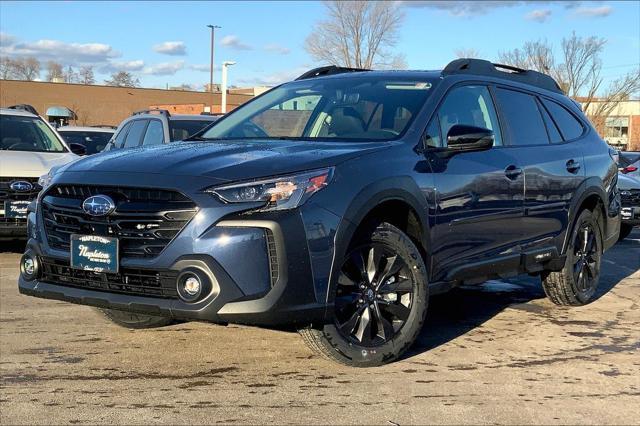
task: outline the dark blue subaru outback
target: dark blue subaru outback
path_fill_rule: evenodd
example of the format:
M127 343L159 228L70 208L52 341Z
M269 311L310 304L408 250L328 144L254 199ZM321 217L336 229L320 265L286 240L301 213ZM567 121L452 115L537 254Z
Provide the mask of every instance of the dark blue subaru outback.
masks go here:
M416 339L427 313L428 296L461 285L524 273L539 274L548 297L558 305L584 305L591 301L598 285L602 253L618 239L620 202L615 156L581 112L548 75L464 58L451 63L442 71L374 71L328 67L316 69L245 104L187 142L114 151L82 159L43 177L44 188L28 213L29 244L21 261L20 293L94 306L116 323L131 328L154 327L185 320L297 327L313 350L341 363L369 367L397 359Z

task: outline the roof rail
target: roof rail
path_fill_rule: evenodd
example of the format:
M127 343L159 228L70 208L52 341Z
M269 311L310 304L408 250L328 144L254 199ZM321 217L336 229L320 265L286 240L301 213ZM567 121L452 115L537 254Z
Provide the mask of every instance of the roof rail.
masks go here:
M151 114L156 113L161 115L165 115L167 117L171 117L171 115L169 111L165 109L149 109L147 110L143 110L137 111L132 113L132 116L144 114Z
M117 129L117 126L110 125L104 124L95 124L97 125L92 125L88 127L97 128L104 128L113 129L113 130Z
M453 61L448 64L442 72L443 75L458 74L470 74L487 76L516 81L559 93L563 93L557 82L549 75L532 70L527 70L508 65L500 64L495 64L488 61L479 59L461 58Z
M14 105L7 107L8 109L17 110L23 111L31 113L35 115L39 115L36 109L32 106L28 104L16 104L18 105Z
M351 68L347 67L341 67L333 65L329 65L331 66L326 66L315 68L304 73L294 80L303 80L323 76L345 73L353 72L370 71L369 69Z

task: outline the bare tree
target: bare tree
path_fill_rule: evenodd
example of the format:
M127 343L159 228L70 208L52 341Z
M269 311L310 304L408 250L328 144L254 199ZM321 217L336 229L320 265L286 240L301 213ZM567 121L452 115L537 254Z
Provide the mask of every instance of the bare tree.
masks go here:
M10 58L6 57L0 57L0 79L15 79L15 65L14 61Z
M88 85L95 84L95 80L93 68L92 66L85 66L81 67L78 74L79 79L79 83Z
M140 83L138 78L136 78L130 73L126 71L118 71L120 72L113 73L110 80L105 80L105 84L109 86L124 87L138 87Z
M479 58L482 56L481 55L478 49L474 48L461 48L455 50L455 54L457 58Z
M47 81L56 81L64 78L63 68L62 65L54 61L49 61L47 64Z
M314 59L320 62L342 66L362 68L385 67L405 62L401 56L395 55L391 51L396 45L398 31L404 16L396 2L378 1L346 1L332 0L324 2L328 15L327 19L318 22L305 42L305 48Z
M568 38L564 38L561 43L561 52L558 62L550 44L546 41L526 42L522 49L516 49L499 54L499 62L527 69L531 69L548 74L555 78L562 89L567 95L581 102L584 110L599 132L603 132L605 119L618 105L640 89L640 73L635 70L614 81L606 88L602 89L603 79L601 75L602 65L601 54L607 41L597 37L580 37L574 33Z
M78 74L71 65L68 65L66 69L63 74L63 78L66 83L74 83L78 81Z
M5 79L12 79L32 81L39 77L40 69L40 64L38 60L32 57L14 59L3 57L5 58L0 58L0 78Z

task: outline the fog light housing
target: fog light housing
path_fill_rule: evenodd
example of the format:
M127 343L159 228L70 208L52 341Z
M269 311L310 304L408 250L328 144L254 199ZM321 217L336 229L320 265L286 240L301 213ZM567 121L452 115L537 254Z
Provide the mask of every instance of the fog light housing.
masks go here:
M210 281L207 275L195 268L189 268L181 273L178 277L177 282L177 288L178 294L183 301L188 302L194 302L199 300L210 291Z
M35 279L39 276L40 270L40 266L37 257L30 252L26 252L22 257L20 263L20 269L22 277L27 281L31 281Z

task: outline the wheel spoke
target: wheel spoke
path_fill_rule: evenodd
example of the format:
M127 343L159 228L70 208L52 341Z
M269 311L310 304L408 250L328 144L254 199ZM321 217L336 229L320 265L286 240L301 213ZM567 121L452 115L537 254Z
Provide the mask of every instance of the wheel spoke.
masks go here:
M343 272L341 272L338 279L338 283L339 285L348 287L351 286L356 286L357 284L355 281L350 278Z
M374 314L377 324L377 336L381 338L385 341L391 338L394 334L394 330L392 325L382 314L380 310L380 305L376 302L374 305Z
M393 268L395 264L397 256L386 257L386 262L385 267L383 271L377 279L377 284L376 289L379 289L386 280L392 275L397 272L392 272L392 267L395 271L396 268L399 272L400 267Z
M358 295L357 293L349 293L351 294L346 294L338 296L335 299L335 304L337 308L341 311L343 309L347 306L352 304L356 302Z
M360 317L360 320L357 332L356 331L355 336L361 343L366 344L371 342L371 325L370 310L368 306L364 307L364 311Z
M588 237L589 233L589 229L586 225L583 229L583 233L582 244L583 242L582 251L584 253L586 253L587 249Z
M365 267L364 260L361 252L357 251L351 254L351 260L353 264L356 268L360 275L360 280L365 280L367 276L367 273Z
M594 247L595 237L593 233L591 232L590 231L585 249L585 255L590 253L592 252Z
M374 248L372 247L369 252L368 256L367 265L367 272L366 270L367 275L366 275L369 283L373 283L377 270L377 267L379 259L376 259L376 256Z
M388 312L396 318L406 322L410 313L410 309L400 303L379 303L382 309Z
M364 308L360 308L355 312L353 314L347 321L341 324L338 324L338 328L346 335L351 335L353 332L356 326Z
M378 292L382 294L395 293L405 293L413 291L413 283L409 279L401 278L397 281L392 283L386 284L381 286Z

